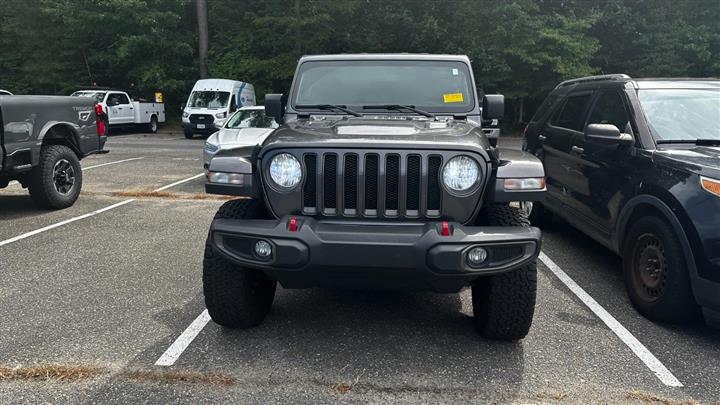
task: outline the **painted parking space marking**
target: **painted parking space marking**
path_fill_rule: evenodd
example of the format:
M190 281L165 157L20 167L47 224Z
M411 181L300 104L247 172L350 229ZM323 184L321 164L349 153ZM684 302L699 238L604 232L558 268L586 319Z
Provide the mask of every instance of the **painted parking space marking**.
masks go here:
M599 318L622 340L625 344L657 377L664 385L672 387L683 387L682 383L636 338L606 310L543 252L541 252L539 258L552 273Z
M128 199L118 203L75 217L28 232L0 242L0 247L13 243L44 232L63 226L67 224L91 217L111 210L122 206L137 200L133 199ZM154 190L155 191L161 191L182 183L189 181L204 175L202 172L201 174L193 176Z
M205 175L202 173L197 175L196 175L186 179L181 180L163 187L157 189L152 191L157 192L162 191L167 189L193 180Z
M112 165L122 163L138 160L146 158L143 156L139 157L126 159L99 164L91 166L84 167L80 168L84 171L90 170L96 168ZM18 184L20 183L16 181L12 181L7 185L9 186Z
M134 199L128 199L107 207L102 208L86 214L75 217L41 228L17 236L6 240L0 241L0 247L47 231L77 221L91 217L127 204L136 200Z
M160 366L172 366L191 343L208 323L211 319L207 309L205 309L182 333L161 356L156 362L155 365Z

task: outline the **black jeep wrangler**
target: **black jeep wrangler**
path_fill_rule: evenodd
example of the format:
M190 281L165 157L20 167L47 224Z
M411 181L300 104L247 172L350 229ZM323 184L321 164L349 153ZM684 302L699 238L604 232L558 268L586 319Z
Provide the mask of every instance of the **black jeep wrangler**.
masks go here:
M606 75L576 79L561 83L547 98L526 128L526 149L543 160L547 178L547 198L543 204L522 203L535 223L547 222L551 214L557 215L621 256L626 287L631 301L642 314L653 320L680 321L696 318L701 307L708 323L720 325L720 79L633 79L625 75Z
M485 337L514 340L525 337L532 322L536 295L536 258L540 251L541 231L531 226L518 201L539 201L545 193L544 174L541 162L529 153L494 148L481 127L482 119L495 119L503 116L503 97L495 94L478 97L469 59L464 56L430 55L361 55L304 56L299 62L287 103L281 95L266 95L265 109L282 125L256 147L221 148L208 164L206 192L246 197L222 205L209 230L204 261L204 289L206 305L213 320L226 327L249 327L261 323L271 307L277 282L286 288L325 286L430 290L451 293L470 285L477 328Z

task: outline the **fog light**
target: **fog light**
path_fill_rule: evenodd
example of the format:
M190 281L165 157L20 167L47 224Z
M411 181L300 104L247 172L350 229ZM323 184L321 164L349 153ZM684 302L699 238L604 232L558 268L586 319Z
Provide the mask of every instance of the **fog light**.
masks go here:
M470 265L474 267L480 266L484 263L488 256L486 249L479 247L475 247L470 250L467 255L467 259Z
M269 258L272 252L272 249L271 245L267 242L263 240L260 240L255 243L254 248L255 254L259 257L264 259Z

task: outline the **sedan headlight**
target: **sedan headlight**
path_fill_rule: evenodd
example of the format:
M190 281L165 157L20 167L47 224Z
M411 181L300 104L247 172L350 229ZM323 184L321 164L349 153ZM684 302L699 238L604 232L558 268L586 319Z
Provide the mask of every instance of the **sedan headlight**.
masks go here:
M302 178L302 169L300 163L293 155L286 153L282 153L277 155L272 159L269 170L270 176L273 182L280 187L286 189L291 189L298 185Z
M478 164L475 160L468 156L460 155L449 160L444 166L442 174L445 186L451 190L457 192L463 192L468 190L478 182L480 172Z

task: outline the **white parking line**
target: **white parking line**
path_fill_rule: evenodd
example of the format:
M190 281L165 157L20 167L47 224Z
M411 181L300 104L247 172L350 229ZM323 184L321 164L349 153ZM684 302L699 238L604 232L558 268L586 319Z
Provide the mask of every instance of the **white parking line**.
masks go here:
M95 168L107 166L132 161L143 159L145 158L143 157L137 157L135 158L131 158L117 161L113 161L101 164L86 167L82 167L82 171L90 170ZM7 185L10 186L18 184L20 184L16 181L12 181Z
M72 218L35 230L17 236L6 240L0 241L0 247L10 244L15 242L64 225L102 213L127 204L136 200L134 199L128 199L104 208L99 209L95 211ZM201 174L182 180L160 188L154 191L161 191L182 183L189 181L204 175L202 172Z
M202 173L197 175L196 175L186 179L182 180L176 182L163 187L157 189L152 191L157 192L162 191L180 184L182 184L198 178L205 175Z
M160 366L173 366L179 357L207 324L211 319L206 308L183 332L162 355L156 362L155 365Z
M0 241L0 247L32 236L58 227L83 219L88 218L124 205L125 205L136 200L134 199L128 199L104 208L76 217L72 218L47 226L6 240Z
M674 387L683 387L683 385L650 351L621 324L593 298L548 257L541 251L539 258L545 265L561 281L597 316L618 336L657 377L661 382L667 386Z

